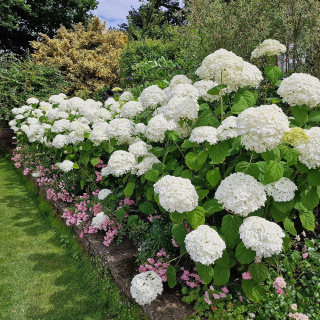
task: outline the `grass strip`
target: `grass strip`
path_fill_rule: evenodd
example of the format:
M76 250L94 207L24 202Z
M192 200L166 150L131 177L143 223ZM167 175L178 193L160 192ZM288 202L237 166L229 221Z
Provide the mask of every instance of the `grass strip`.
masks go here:
M40 319L49 320L69 320L124 319L128 320L145 319L136 305L132 305L121 295L110 274L105 267L103 261L92 260L82 251L80 246L74 238L72 231L54 216L50 205L38 197L33 185L4 158L0 156L0 262L0 319L36 320Z

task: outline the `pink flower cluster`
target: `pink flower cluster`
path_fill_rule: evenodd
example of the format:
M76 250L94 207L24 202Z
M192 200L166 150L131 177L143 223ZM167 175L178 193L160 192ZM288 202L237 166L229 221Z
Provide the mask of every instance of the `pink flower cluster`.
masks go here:
M166 252L164 249L162 249L156 254L159 259L156 260L152 258L148 258L146 263L144 265L140 265L139 270L140 273L149 271L153 271L161 277L163 283L167 281L166 271L170 264L168 261L170 257Z
M201 284L203 284L203 281L201 280L199 275L194 273L191 273L187 270L186 270L182 267L179 269L183 271L183 273L181 277L180 275L180 279L186 281L186 285L192 288L199 287L200 287ZM196 267L195 269L194 267L194 271L197 271Z
M251 280L252 278L252 277L249 271L247 272L242 273L242 279L247 280Z
M290 319L301 320L309 320L309 317L307 315L300 313L289 313L288 315Z
M229 291L227 288L228 287L222 287L221 290L223 292L214 292L215 290L213 286L210 286L208 291L205 292L205 297L204 299L206 303L210 305L214 302L212 301L215 300L222 298L226 298L226 294L230 292ZM212 298L213 300L211 300Z
M282 294L283 292L283 287L284 289L286 287L286 283L283 277L277 277L273 283L275 288L277 289L276 293L278 294Z

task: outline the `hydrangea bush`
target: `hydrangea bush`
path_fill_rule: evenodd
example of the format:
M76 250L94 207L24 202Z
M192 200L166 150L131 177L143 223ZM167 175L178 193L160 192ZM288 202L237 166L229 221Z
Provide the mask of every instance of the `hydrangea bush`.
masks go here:
M317 81L307 84L304 77L296 77L293 82L282 80L281 69L273 65L266 66L263 77L261 70L232 53L221 49L206 57L196 73L202 80L195 83L183 75L175 76L164 91L154 85L146 88L138 98L127 92L108 99L104 105L93 100L69 99L63 95L51 97L48 102L29 101L28 105L12 110L17 117L9 123L16 133L19 145L32 143L30 148L50 158L53 164L63 172L80 177L79 184L82 190L98 189L94 197L103 204L117 193L133 201L128 211L104 212L98 206L92 215L85 215L85 230L105 229L109 235L106 245L127 225L129 234L135 235L141 250L147 246L147 229L151 234L158 225L163 235L169 230L169 240L165 244L170 252L171 259L166 266L166 278L170 288L188 277L189 287L223 286L241 279L241 273L248 272L250 276L241 281L242 290L250 301L259 302L264 298L264 281L269 277L270 259L289 249L291 239L301 228L314 231L316 222L313 210L319 205L320 183L320 127L320 112L315 109L320 100ZM134 278L131 291L139 304L150 303L162 290L161 278L150 272ZM268 55L282 53L282 47L274 48L275 42L269 41L257 52ZM300 82L308 88L308 94L299 96L295 104L288 98ZM76 224L79 208L70 211L66 215ZM185 270L185 266L196 269L195 273ZM211 301L211 293L207 293L206 300ZM104 165L98 167L100 160ZM185 263L182 267L177 262Z

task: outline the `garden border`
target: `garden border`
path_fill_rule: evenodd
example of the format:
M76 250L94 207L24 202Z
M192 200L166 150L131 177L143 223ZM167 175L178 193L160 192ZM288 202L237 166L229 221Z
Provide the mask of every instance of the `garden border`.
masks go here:
M133 244L124 237L120 243L116 241L111 242L110 246L106 247L103 243L104 238L102 234L83 234L83 237L78 236L81 232L80 228L75 225L71 225L77 239L81 244L86 252L95 257L100 257L104 260L118 287L126 296L131 302L135 302L130 293L130 286L132 278L137 274L136 270L138 269L135 263L135 256L137 251ZM170 289L165 287L164 292L148 305L140 306L144 313L152 320L182 320L193 313L193 309L187 304L181 301L182 295L175 289ZM46 192L44 187L37 184L37 178L28 175L39 195L54 208L54 215L66 223L66 219L61 217L63 210L70 205L59 200L55 202L51 200L46 200ZM15 150L7 147L6 150L10 155Z

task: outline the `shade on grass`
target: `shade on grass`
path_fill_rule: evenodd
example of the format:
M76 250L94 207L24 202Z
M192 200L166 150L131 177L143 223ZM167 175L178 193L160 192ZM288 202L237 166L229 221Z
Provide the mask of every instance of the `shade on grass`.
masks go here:
M5 159L0 158L0 319L34 320L32 319L57 320L126 319L143 319L138 310L121 297L108 272L102 277L98 269L97 263L93 264L81 251L78 245L72 237L70 230L54 217L49 214L50 209L44 202L39 204L39 200L32 191L32 187L25 184L23 178Z

